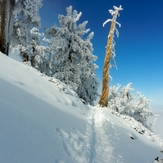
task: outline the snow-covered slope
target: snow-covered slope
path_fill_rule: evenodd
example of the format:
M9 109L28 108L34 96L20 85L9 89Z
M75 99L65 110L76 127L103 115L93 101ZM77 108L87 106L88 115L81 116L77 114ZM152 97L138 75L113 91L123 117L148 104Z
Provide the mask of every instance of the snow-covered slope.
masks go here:
M0 163L94 163L154 163L154 159L157 157L163 157L163 155L160 151L160 147L156 143L152 142L143 135L137 132L123 119L112 114L105 108L85 106L78 97L73 94L68 88L54 80L53 82L49 82L47 77L41 74L34 69L16 61L2 54L0 54L0 127Z
M157 124L156 122L155 130L157 131L155 131L159 136L160 134L160 136L163 140L163 106L162 109L156 109L154 110L156 115L158 115Z

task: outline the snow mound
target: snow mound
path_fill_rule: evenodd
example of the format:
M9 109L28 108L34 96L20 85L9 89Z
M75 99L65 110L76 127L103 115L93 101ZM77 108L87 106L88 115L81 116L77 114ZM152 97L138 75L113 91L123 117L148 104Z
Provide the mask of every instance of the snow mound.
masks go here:
M53 82L49 82L47 77L41 74L36 70L28 66L18 62L0 53L0 58L1 62L0 67L0 138L0 162L5 163L30 163L28 162L37 163L104 163L136 163L140 162L145 163L153 163L163 157L160 146L156 143L151 141L144 135L140 134L125 120L115 115L111 114L107 108L103 108L88 106L84 105L78 97L71 90L61 83L55 84L60 82L52 78Z

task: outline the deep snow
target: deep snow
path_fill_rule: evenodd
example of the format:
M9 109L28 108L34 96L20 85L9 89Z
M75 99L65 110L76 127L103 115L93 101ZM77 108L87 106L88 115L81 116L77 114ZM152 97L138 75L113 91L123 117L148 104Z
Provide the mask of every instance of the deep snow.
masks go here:
M84 105L81 101L68 87L57 80L53 79L53 82L49 82L50 78L43 75L36 70L30 67L16 61L0 53L0 58L1 62L0 67L0 163L61 163L154 163L154 159L157 157L163 158L163 153L160 152L161 147L157 145L162 143L160 139L156 136L151 135L153 142L149 139L149 133L144 135L140 134L133 129L133 123L127 121L122 118L112 114L105 108L89 106Z

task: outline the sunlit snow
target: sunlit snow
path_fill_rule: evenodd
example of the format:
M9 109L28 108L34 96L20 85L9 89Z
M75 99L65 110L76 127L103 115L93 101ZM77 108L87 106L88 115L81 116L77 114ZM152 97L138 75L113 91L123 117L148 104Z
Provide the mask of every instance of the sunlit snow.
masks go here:
M28 66L18 62L0 53L0 58L1 62L0 67L0 162L3 163L83 163L154 163L156 157L163 158L162 147L161 148L162 141L155 135L149 136L150 131L143 135L139 133L134 129L132 120L112 114L107 108L103 108L84 105L80 99L67 86L55 79L51 79L43 75L36 70Z

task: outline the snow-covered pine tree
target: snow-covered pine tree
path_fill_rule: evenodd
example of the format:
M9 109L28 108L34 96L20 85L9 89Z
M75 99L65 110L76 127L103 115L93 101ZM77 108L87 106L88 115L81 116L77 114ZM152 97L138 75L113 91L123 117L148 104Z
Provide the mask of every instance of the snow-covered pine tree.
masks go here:
M43 34L40 33L38 28L34 27L30 30L31 40L30 44L26 46L25 50L22 52L26 51L24 52L28 52L28 55L29 61L32 67L38 68L37 67L38 61L37 63L35 58L38 54L42 55L40 54L44 54L45 46L42 45L42 43L41 39L43 35Z
M94 65L91 67L92 64L89 64L91 65L87 68L84 69L86 70L81 72L83 72L80 78L81 80L81 82L78 87L77 92L78 96L84 100L87 105L88 103L92 105L94 104L93 102L97 99L98 93L97 94L98 90L99 83L97 77L94 72L96 67L96 65Z
M16 6L14 12L15 17L16 17L13 28L12 42L12 46L14 49L19 50L21 55L24 60L28 61L28 60L34 55L30 52L29 47L33 46L30 44L33 44L32 35L30 30L34 27L40 28L40 22L39 9L41 8L42 4L42 0L19 0L18 2L17 0Z
M42 42L43 41L42 37L44 37L44 34L39 33L39 29L35 27L30 30L31 37L32 39L31 44L29 44L27 49L29 50L31 55L30 54L30 59L31 65L37 69L42 73L46 74L50 74L49 73L45 71L47 70L48 71L49 62L48 61L46 56L47 56L46 54L48 47L44 46Z
M72 10L72 6L70 6L66 9L67 11L67 16L61 15L58 16L60 27L54 26L49 29L46 29L46 36L49 38L48 43L50 49L49 53L51 54L49 59L51 64L49 67L51 68L51 76L55 77L71 87L78 94L80 98L84 99L86 103L92 103L96 99L98 83L95 73L96 66L93 62L98 58L92 54L93 51L92 44L90 41L93 36L93 32L86 37L83 36L88 33L91 29L85 29L88 22L86 21L78 25L77 24L82 14L81 11L79 14L76 10Z

